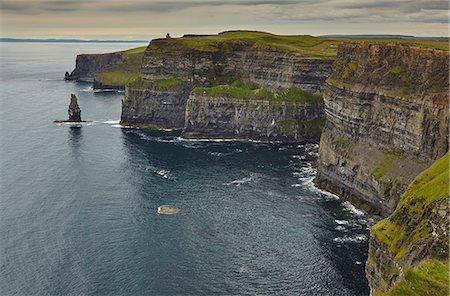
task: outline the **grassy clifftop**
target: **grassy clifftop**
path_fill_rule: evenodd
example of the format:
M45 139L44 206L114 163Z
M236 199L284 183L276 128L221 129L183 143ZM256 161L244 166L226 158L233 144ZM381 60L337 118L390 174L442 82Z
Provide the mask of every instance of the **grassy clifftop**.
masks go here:
M315 58L332 59L336 58L337 49L337 45L343 42L359 42L382 43L399 43L428 48L432 48L448 50L449 46L447 40L429 39L413 39L391 38L356 38L340 37L336 38L318 37L307 35L277 35L265 32L251 31L228 31L217 34L219 35L195 36L191 35L180 38L154 39L149 47L154 50L165 48L170 50L185 51L216 52L227 49L226 45L232 42L246 42L246 43L273 47L289 51L307 57Z
M374 225L371 232L383 245L387 246L395 265L403 271L403 275L389 292L385 294L379 291L376 295L448 295L448 251L449 247L448 226L449 172L449 152L421 174L412 182L398 204L393 214ZM412 290L417 292L410 294L401 294L402 291ZM426 294L421 294L420 289L423 289L428 286ZM397 267L393 272L402 276ZM377 262L377 258L368 258L372 262ZM378 260L379 266L385 263ZM440 260L444 260L443 264Z
M449 292L449 271L448 264L441 261L431 259L433 260L423 260L416 268L412 268L407 271L403 279L402 279L388 292L383 295L385 296L403 296L407 295L412 296L421 296L425 295L430 296L447 296ZM380 292L378 296L382 296Z
M103 71L98 78L101 83L105 85L126 85L139 78L140 76L140 71L142 60L146 47L139 47L119 52L123 54L123 61L116 64L110 68Z
M248 46L265 46L287 51L302 56L309 58L327 59L332 60L336 58L337 50L338 45L343 42L354 42L397 43L408 44L416 46L448 50L449 46L446 40L434 39L411 39L389 38L337 38L317 37L306 35L286 36L254 31L228 31L215 35L197 36L193 35L189 35L179 38L173 38L155 39L151 42L149 47L139 47L120 52L124 57L123 61L110 68L103 70L98 79L103 85L126 85L140 77L140 73L143 57L147 48L149 49L149 54L160 54L164 55L168 53L178 55L195 54L195 52L203 52L210 53L231 51L234 47L243 45Z

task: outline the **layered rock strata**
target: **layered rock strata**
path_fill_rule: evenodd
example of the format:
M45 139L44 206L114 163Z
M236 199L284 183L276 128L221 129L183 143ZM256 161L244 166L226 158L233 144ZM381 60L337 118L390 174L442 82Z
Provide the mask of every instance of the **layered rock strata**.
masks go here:
M239 99L222 96L216 97L194 93L190 95L186 108L184 129L182 134L183 138L235 139L291 142L310 141L318 141L323 124L323 103L319 101L315 103L283 102L273 102L266 100Z
M238 100L222 98L222 103L215 99L208 103L211 108L218 108L215 112L211 109L205 114L200 106L207 99L192 95L188 107L186 104L195 86L210 86L233 83L237 81L256 84L261 88L272 90L284 89L295 87L313 94L320 94L325 81L331 70L332 59L307 57L288 50L244 40L231 40L216 43L212 48L204 47L199 48L188 45L181 39L158 39L151 42L144 55L141 74L144 84L163 80L180 79L185 87L176 91L176 96L172 89L155 91L152 87L141 87L138 92L132 85L127 91L122 110L122 124L166 128L180 128L179 121L186 122L184 134L186 137L213 138L229 137L273 140L318 139L321 129L308 129L309 125L319 125L311 120L321 121L323 117L322 104L314 104L310 106L290 104L290 103L270 105L263 101L243 102ZM227 117L231 120L228 124L215 124ZM174 126L168 126L169 122L178 123ZM299 134L303 132L308 132L303 136ZM226 114L220 113L227 109ZM264 111L269 113L261 116ZM294 115L295 110L300 113ZM200 122L203 117L206 121Z
M77 55L76 60L76 64L75 68L69 75L65 75L65 80L71 80L89 82L93 82L104 70L109 68L123 61L124 56L120 51L115 53L99 54L83 54Z
M448 51L414 47L397 44L380 44L352 43L339 46L337 58L333 65L333 72L328 80L324 95L325 110L327 123L320 142L320 161L317 181L321 186L346 197L358 205L373 213L386 216L394 210L401 195L412 180L436 159L444 154L448 149Z

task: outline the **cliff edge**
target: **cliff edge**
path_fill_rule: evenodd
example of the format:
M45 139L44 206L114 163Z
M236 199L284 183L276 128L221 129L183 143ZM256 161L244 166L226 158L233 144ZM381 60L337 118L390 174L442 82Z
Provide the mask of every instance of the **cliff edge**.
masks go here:
M449 295L449 272L448 268L449 244L449 152L420 174L410 185L392 214L379 222L372 227L368 258L366 265L366 273L373 295Z
M449 104L448 83L449 52L444 50L430 49L398 44L353 43L340 45L331 76L328 79L324 94L325 111L327 121L320 143L320 159L318 177L316 181L320 186L345 197L366 210L384 217L390 214L395 208L400 197L415 177L435 160L448 151L448 108Z

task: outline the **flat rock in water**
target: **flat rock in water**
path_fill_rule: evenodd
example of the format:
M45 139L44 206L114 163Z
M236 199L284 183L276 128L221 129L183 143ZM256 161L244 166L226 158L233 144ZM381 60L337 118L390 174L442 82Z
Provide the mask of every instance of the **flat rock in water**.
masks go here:
M166 215L175 214L180 210L177 208L173 205L163 205L158 207L158 213L161 214Z

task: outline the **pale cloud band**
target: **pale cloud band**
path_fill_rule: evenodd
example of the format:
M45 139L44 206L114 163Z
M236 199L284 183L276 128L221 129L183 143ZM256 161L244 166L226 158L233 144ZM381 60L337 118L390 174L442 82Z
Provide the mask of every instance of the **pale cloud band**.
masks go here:
M112 0L75 1L69 0L5 0L1 2L2 37L46 37L125 38L143 38L148 39L168 31L174 34L193 33L213 33L229 29L255 29L287 34L355 34L368 33L448 36L449 2L438 0L308 0L299 1L281 0L242 0L220 1L216 0L156 1L130 0L126 1Z

